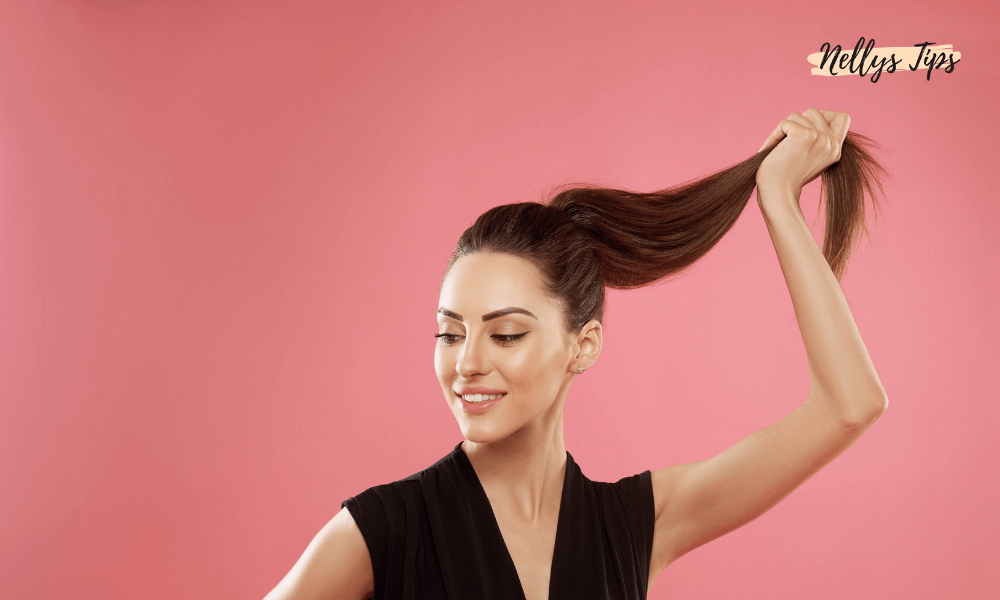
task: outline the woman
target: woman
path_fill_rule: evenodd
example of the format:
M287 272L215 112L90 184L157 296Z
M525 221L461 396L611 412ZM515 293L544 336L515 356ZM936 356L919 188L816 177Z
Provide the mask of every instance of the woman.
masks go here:
M434 369L465 440L432 467L399 481L374 487L344 502L342 510L323 528L268 599L341 598L643 598L663 569L687 552L741 526L765 512L850 445L885 411L888 400L856 327L839 284L855 234L863 228L863 187L875 201L872 186L884 172L860 144L871 140L848 132L848 114L813 108L779 122L756 157L702 180L650 194L586 187L562 191L547 204L523 203L492 208L462 235L441 284ZM648 471L610 483L587 480L566 450L563 435L563 406L573 379L595 364L601 350L604 287L635 288L677 273L706 253L735 222L756 185L760 205L786 281L808 356L811 385L807 399L786 418L750 436L711 459ZM803 186L823 173L828 212L823 254L816 245L797 202Z

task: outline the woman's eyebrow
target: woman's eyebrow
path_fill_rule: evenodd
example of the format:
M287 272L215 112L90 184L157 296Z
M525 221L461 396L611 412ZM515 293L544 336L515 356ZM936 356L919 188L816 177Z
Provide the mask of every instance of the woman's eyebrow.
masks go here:
M482 316L483 322L508 314L515 313L524 314L533 318L538 319L531 312L525 309L517 307L507 307L489 313Z
M483 322L508 314L515 313L524 314L537 320L537 317L529 311L525 309L517 307L507 307L486 314L482 316ZM464 323L462 315L461 315L441 306L436 312Z

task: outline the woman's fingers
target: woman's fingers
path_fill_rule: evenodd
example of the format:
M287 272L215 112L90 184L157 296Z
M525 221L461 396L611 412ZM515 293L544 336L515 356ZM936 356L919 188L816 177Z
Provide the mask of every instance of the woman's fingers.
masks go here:
M820 111L828 123L831 130L837 138L840 144L842 145L850 125L850 117L847 113L828 110Z
M778 125L770 134L762 146L758 153L770 146L775 144L785 137L785 133L783 129L785 121L781 121Z
M809 128L813 128L813 124L809 120L799 113L791 113L788 118L781 121L775 129L769 136L761 148L758 153L769 147L778 143L797 125Z
M769 147L773 146L780 142L795 124L815 130L819 133L829 135L836 140L839 149L846 137L850 122L850 116L846 113L830 110L820 110L812 107L803 113L792 113L775 128L764 143L758 153Z
M803 114L811 123L821 138L827 140L828 147L834 154L834 161L839 160L842 142L842 138L835 132L831 128L827 120L826 116L813 106Z
M832 131L826 118L819 110L814 107L811 107L801 115L810 121L813 126L820 134L827 135L835 139L836 137L833 131Z

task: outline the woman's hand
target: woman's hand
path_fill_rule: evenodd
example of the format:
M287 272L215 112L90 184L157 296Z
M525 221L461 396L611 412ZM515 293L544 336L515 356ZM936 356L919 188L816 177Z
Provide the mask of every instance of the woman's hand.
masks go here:
M781 121L765 142L761 150L776 145L759 167L756 178L758 189L758 201L763 209L768 197L781 197L785 194L760 194L761 188L790 191L797 200L803 186L815 179L828 167L840 159L842 145L847 133L850 121L849 114L828 110L821 111L813 107L802 113L792 113L788 118Z

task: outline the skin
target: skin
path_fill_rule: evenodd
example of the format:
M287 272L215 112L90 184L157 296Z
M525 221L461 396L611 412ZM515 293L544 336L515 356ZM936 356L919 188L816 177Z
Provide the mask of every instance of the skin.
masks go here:
M656 516L649 587L667 566L686 553L741 526L768 510L859 438L888 406L885 394L838 283L810 232L798 203L801 188L837 160L850 121L847 114L811 108L782 120L765 142L765 147L776 145L757 172L758 200L791 297L808 358L811 387L807 397L792 413L707 460L651 469ZM442 285L439 306L463 316L461 320L438 313L439 337L434 356L435 368L445 399L466 439L463 446L486 492L528 600L546 600L565 463L562 411L578 366L591 367L599 356L602 338L601 324L593 320L572 336L563 330L561 304L544 293L540 272L529 262L506 255L483 253L458 258ZM267 598L272 600L325 597L367 598L373 590L370 556L355 523L345 508L318 534L292 570ZM483 385L508 392L502 401L482 415L467 415L452 390L465 385ZM482 315L511 306L528 309L536 318L513 313L483 322ZM500 337L527 332L518 340Z

